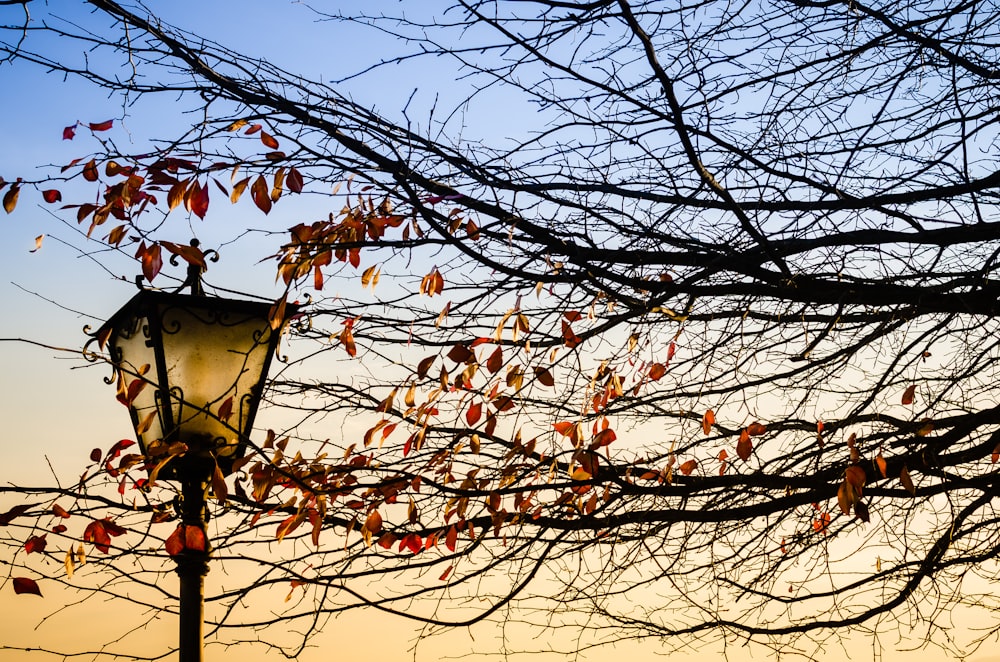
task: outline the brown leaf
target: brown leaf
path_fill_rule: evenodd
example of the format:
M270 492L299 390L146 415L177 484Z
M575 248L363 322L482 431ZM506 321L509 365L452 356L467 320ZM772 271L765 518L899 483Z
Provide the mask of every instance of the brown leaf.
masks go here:
M3 207L6 213L12 213L16 206L20 191L20 187L17 185L13 185L3 198Z
M916 495L916 491L915 486L909 474L907 467L903 465L900 475L900 480L905 490L915 497Z
M679 470L683 475L688 476L692 473L697 466L697 461L693 459L687 461L680 465Z
M907 387L902 396L901 400L901 404L906 405L912 405L914 401L915 395L916 385L911 384L911 385Z
M272 207L272 203L267 183L263 176L260 174L251 186L251 196L255 204L265 215L269 213Z
M748 426L747 431L749 435L754 436L759 436L765 434L767 430L766 426L757 421L754 421Z

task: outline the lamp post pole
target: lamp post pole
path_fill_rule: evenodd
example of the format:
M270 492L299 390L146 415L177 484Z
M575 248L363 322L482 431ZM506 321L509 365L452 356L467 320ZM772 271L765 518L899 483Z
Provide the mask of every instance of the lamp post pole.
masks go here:
M210 549L207 536L205 516L207 481L194 471L188 471L181 478L181 523L186 534L190 527L197 527L204 535L204 550L185 546L184 550L174 557L180 583L179 592L179 662L203 662L203 612L204 578L208 572Z

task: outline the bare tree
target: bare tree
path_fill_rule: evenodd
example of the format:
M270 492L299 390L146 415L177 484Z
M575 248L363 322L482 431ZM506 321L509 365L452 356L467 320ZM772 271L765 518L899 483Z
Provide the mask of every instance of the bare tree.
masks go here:
M299 223L275 243L278 271L295 296L312 298L289 343L290 362L273 381L268 399L290 422L245 467L221 511L216 556L258 574L213 596L218 637L257 640L257 629L282 621L308 636L341 610L372 607L441 627L499 620L542 629L573 625L589 644L652 637L678 647L728 638L802 650L854 631L909 630L926 643L974 648L997 633L994 579L1000 536L993 504L1000 451L996 273L1000 234L996 195L1000 9L987 1L880 3L786 0L767 2L456 2L413 14L314 14L332 27L392 37L399 49L335 82L312 79L164 23L146 6L91 0L103 24L31 23L8 7L2 57L83 78L127 100L163 95L196 112L190 127L138 155L102 138L98 154L67 171L103 187L101 200L74 208L83 227L112 226L109 242L122 250L141 240L146 265L173 229L166 207L204 216L216 181L234 201L244 193L266 214L289 197L350 181L327 202L329 218ZM103 566L154 592L142 605L164 599L158 570L148 577L119 570L170 532L144 523L168 516L164 495L154 490L137 513L114 522L132 532L112 541ZM388 109L363 99L364 80L426 63L435 73ZM977 640L955 642L940 625L943 615L968 608L985 612L992 624ZM234 608L255 592L287 591L298 598L257 618ZM6 188L11 210L21 189L53 190L47 182L24 181ZM119 501L83 487L103 511ZM42 36L59 36L59 56L45 50ZM66 43L78 43L86 59L67 59ZM325 296L331 279L344 284L339 297ZM31 521L48 500L10 522ZM93 590L126 594L114 581Z

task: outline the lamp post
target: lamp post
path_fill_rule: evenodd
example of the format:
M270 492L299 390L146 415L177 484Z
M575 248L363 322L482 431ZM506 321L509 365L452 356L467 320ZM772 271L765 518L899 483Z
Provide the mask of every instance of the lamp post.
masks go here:
M118 384L118 399L128 407L141 451L148 458L152 476L180 482L179 527L168 543L179 578L179 662L202 662L203 586L211 552L206 530L206 494L213 477L219 479L232 472L234 463L244 455L271 361L283 327L296 308L292 303L279 310L273 304L205 296L200 283L201 265L190 264L185 285L190 286L191 294L142 289L98 330L94 338L108 348Z

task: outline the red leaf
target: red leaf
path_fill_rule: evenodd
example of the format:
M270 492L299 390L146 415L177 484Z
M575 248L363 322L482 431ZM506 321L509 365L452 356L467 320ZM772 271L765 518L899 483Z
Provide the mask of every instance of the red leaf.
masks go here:
M67 126L63 129L62 136L63 140L71 140L75 137L76 125Z
M47 203L54 203L62 200L62 196L60 191L54 189L50 189L42 192L43 198Z
M70 514L62 507L58 503L53 504L51 509L54 515L61 518L69 518Z
M106 529L104 520L93 520L85 529L83 538L84 542L90 542L101 552L107 554L109 550L111 539Z
M89 457L92 462L99 462L101 459L103 454L99 448L94 448L91 452Z
M41 552L45 550L47 542L45 533L40 536L33 535L25 542L24 546L26 553Z
M184 551L184 542L183 525L178 525L174 532L169 536L165 542L165 549L170 556L176 556Z
M594 437L590 445L591 449L595 450L602 447L609 445L617 439L615 432L609 427L598 432Z
M451 552L455 552L456 548L457 540L457 529L455 525L452 525L447 532L445 540L446 546Z
M470 405L470 406L466 413L466 421L469 426L474 426L480 419L482 412L482 402L477 402Z
M33 594L42 597L42 595L38 586L37 582L29 578L21 577L15 577L13 580L13 586L16 594Z
M189 210L201 219L205 219L209 204L209 190L208 186L202 186L198 181L194 181L187 192L186 199L187 206Z
M446 581L451 572L453 568L453 565L449 565L448 567L439 578L440 581Z
M233 413L233 396L230 396L219 406L218 417L224 423L229 421Z
M142 250L140 258L144 277L151 282L158 274L162 267L161 249L159 244L154 244Z
M567 421L562 421L553 424L554 429L562 436L570 436L573 432L575 428L575 424L571 422Z
M301 193L304 185L303 177L299 171L293 167L289 171L286 180L289 190L295 193Z
M199 526L187 525L184 528L184 545L186 549L203 552L207 550L207 543L205 533Z
M568 311L564 313L564 317L567 321L571 323L582 319L582 314L578 311Z
M901 399L901 404L906 405L912 405L914 401L916 386L911 384L904 392Z
M498 372L501 368L503 363L503 353L501 347L497 347L490 355L486 362L486 366L489 371L494 374Z
M97 123L90 123L89 128L93 131L98 131L98 132L110 130L113 125L113 120L108 120L103 122Z
M752 436L759 436L765 434L767 430L765 426L757 421L755 421L749 425L747 429L748 434Z
M254 182L251 187L251 197L256 205L265 215L269 213L272 207L272 202L270 198L270 193L266 181L261 174Z
M737 455L744 461L748 461L751 455L753 447L750 434L745 428L741 433L737 446Z

